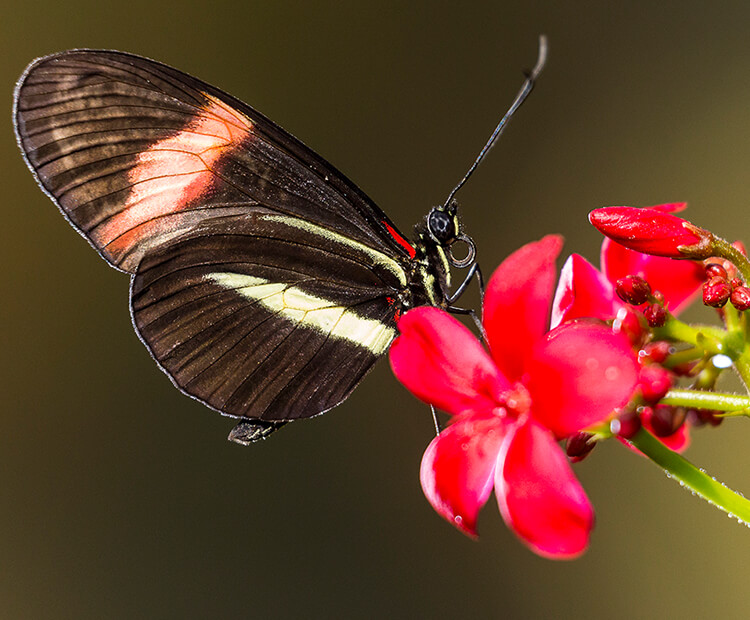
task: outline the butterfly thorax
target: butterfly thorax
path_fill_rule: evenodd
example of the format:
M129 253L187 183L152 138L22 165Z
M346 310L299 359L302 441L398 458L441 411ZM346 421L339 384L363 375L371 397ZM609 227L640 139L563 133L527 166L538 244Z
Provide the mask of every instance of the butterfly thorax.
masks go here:
M457 240L469 239L462 234L462 226L457 210L457 204L454 200L447 206L434 207L415 227L415 255L412 261L412 271L409 278L410 306L429 305L445 308L449 305L448 298L450 293L451 281L450 267L457 264L450 252L450 248Z
M411 272L409 278L408 298L404 304L407 308L428 305L443 307L447 307L446 294L450 286L450 271L447 255L444 247L436 243L426 234L418 234L415 244L416 253L411 262Z

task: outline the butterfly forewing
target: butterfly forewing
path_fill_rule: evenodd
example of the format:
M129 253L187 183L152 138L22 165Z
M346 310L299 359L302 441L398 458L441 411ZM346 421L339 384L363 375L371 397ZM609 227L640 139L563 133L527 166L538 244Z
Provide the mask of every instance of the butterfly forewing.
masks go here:
M131 301L134 326L154 357L181 390L226 414L272 421L309 417L335 406L345 398L387 348L395 334L395 317L409 290L409 264L415 249L400 235L387 217L340 172L257 111L219 90L168 66L122 52L69 51L35 61L22 77L16 89L15 120L19 143L37 180L71 222L114 267L132 273Z
M386 216L337 170L261 114L218 89L160 63L118 52L70 51L33 62L18 84L16 102L16 124L19 142L41 185L69 218L112 265L133 272L146 251L194 227L206 217L241 213L246 205L260 204L279 212L314 221L345 236L408 258L411 249L395 231Z

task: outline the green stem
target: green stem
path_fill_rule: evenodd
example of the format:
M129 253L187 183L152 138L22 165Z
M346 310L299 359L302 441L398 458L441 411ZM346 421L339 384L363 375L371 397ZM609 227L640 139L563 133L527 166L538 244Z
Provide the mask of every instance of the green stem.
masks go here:
M735 265L742 275L745 282L750 281L750 260L734 247L726 240L718 237L714 237L713 244L713 255L727 259Z
M734 367L737 372L740 376L744 384L750 389L750 361L748 358L748 352L742 352L744 353L734 360Z
M705 347L707 339L711 343L721 342L725 334L724 330L716 327L705 325L690 325L672 317L662 326L653 330L655 339L660 340L669 340L688 343L696 346ZM713 348L717 348L715 344Z
M742 328L740 320L740 314L736 308L731 303L727 303L723 308L724 322L728 331L733 332L731 331L737 332L742 331Z
M678 351L669 355L664 364L666 367L671 369L682 364L692 362L702 358L704 354L703 350L698 347L691 347L691 348Z
M671 389L659 403L662 404L702 409L706 409L722 411L734 411L750 409L750 397L731 394L685 389Z
M704 472L697 468L681 456L668 448L642 428L634 437L629 440L635 447L656 464L665 470L668 476L675 479L683 485L708 502L723 510L746 525L750 525L750 501L715 480Z

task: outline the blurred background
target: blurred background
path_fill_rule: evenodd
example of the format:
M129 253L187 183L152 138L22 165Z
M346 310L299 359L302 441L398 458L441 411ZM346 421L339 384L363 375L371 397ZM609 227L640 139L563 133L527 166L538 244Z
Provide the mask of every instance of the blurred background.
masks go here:
M126 277L109 268L70 227L36 186L17 151L10 121L12 85L32 58L72 47L117 48L159 59L223 88L261 110L340 168L383 208L405 233L457 183L522 83L522 70L534 65L538 34L549 35L550 60L533 95L460 197L466 230L475 238L486 274L520 244L554 231L566 235L567 248L597 261L600 238L587 224L586 213L597 206L688 201L690 219L728 237L750 239L748 172L750 168L750 5L745 2L478 2L255 2L41 1L4 7L0 27L0 81L6 113L0 131L4 217L0 232L2 342L0 433L0 618L95 618L496 617L519 618L747 617L746 569L750 555L750 531L680 488L653 465L610 441L577 467L599 518L588 553L576 562L556 563L536 558L505 528L492 499L480 517L480 541L469 541L435 514L422 495L418 479L419 460L433 433L429 412L401 388L382 362L345 404L323 417L289 426L263 444L244 449L224 441L232 423L177 392L153 363L129 324ZM734 488L750 492L750 420L739 419L696 432L688 457ZM709 320L699 307L689 317Z

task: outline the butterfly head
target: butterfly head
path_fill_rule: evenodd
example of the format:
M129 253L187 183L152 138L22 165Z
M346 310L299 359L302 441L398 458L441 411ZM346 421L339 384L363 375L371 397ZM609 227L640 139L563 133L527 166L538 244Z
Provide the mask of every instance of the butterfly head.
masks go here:
M428 214L423 224L423 230L417 230L421 237L427 237L431 243L444 252L450 265L457 268L465 268L473 263L476 255L476 250L473 240L463 233L461 221L458 212L458 204L456 200L452 200L447 204L433 207ZM452 249L457 242L461 242L467 246L467 254L462 258L455 258Z

